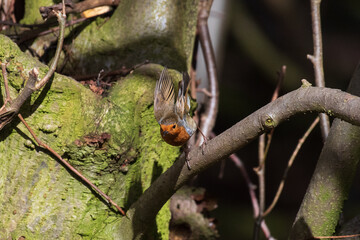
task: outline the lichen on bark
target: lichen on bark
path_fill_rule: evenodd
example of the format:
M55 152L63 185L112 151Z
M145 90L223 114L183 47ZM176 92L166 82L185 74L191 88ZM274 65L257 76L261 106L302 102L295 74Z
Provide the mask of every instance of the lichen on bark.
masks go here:
M153 116L153 94L156 78L135 73L117 83L107 98L101 98L72 79L56 74L49 83L21 108L21 113L40 139L49 145L91 180L121 206L129 206L150 184L156 177L169 167L179 154L179 149L168 145L161 140L158 124ZM0 239L9 238L17 239L23 235L28 239L49 239L53 238L80 239L96 238L103 239L115 239L120 236L114 236L114 231L123 218L110 207L96 194L60 164L50 153L39 147L33 148L36 144L24 126L16 119L2 130L0 142L0 197L2 201L2 207L0 211ZM22 82L21 74L26 76L31 67L37 66L46 71L47 67L21 52L11 40L0 34L1 51L0 61L7 59L10 83ZM157 218L158 235L168 235L168 223L170 215L166 205ZM86 144L84 137L91 135L99 135L106 132L110 134L110 139L100 148ZM18 90L14 88L18 84L10 84L12 94L15 98ZM160 72L160 66L149 65L156 72ZM127 164L129 170L120 172L122 166ZM15 67L20 64L21 71Z
M101 98L82 85L70 78L55 74L47 85L41 90L34 93L21 109L21 113L39 138L61 155L114 200L119 205L127 209L150 185L156 178L170 166L180 153L179 149L168 145L162 141L159 132L159 127L153 115L153 92L156 80L162 68L158 65L149 64L146 71L140 69L121 80L112 87L107 97ZM26 239L122 239L135 234L121 232L119 227L125 218L120 215L92 190L66 169L47 151L37 146L31 136L19 120L15 119L12 123L5 127L0 134L0 195L2 206L0 210L0 239L26 237ZM197 14L197 0L149 1L136 1L126 0L121 2L110 19L99 18L90 24L86 23L71 29L64 42L72 42L70 65L65 66L65 71L80 74L98 73L101 69L112 70L125 65L130 66L147 60L165 65L183 72L189 69L194 44ZM14 99L23 86L23 82L32 68L36 67L40 69L40 78L46 73L48 67L24 53L7 37L0 35L0 61L8 62L7 69L9 76L11 95ZM147 223L154 226L150 232L151 238L167 239L169 234L168 226L170 217L169 207L167 202L152 223ZM22 23L33 23L38 20L29 13L37 10L38 6L32 6ZM93 145L89 139L102 137L102 134L108 134L103 143ZM122 230L130 232L135 230L130 227Z

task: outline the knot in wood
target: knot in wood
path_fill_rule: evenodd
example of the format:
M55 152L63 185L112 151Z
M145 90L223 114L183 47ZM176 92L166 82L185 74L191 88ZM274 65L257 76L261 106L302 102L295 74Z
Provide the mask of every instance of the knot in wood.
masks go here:
M262 126L265 131L270 130L276 127L277 124L273 117L270 115L265 115L261 117L261 122Z

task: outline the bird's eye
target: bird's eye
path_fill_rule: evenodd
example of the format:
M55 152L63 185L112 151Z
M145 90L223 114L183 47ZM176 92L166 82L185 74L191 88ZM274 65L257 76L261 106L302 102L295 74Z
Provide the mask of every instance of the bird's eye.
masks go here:
M172 127L172 129L175 129L176 128L176 124L175 123Z

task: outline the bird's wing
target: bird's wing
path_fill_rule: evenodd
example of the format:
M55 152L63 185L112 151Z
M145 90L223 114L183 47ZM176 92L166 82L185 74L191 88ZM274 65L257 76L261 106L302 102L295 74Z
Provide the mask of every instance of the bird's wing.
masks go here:
M156 120L160 123L166 115L166 113L173 113L174 109L175 98L175 94L174 85L172 79L168 73L167 68L164 68L161 73L159 79L156 84L154 96L154 113Z
M186 114L189 113L190 109L190 98L189 94L190 78L187 72L183 72L183 78L181 82L179 84L179 90L176 103L176 112L177 112L179 116L183 117L185 113Z

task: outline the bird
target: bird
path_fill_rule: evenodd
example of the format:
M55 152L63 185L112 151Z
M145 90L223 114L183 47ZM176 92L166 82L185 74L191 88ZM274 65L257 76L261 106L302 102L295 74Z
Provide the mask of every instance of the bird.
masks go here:
M178 92L176 96L175 91L175 87L174 82L166 67L162 71L159 78L156 83L154 94L154 114L156 119L160 126L160 133L164 141L169 144L175 146L181 146L185 144L196 131L197 127L196 123L189 114L190 108L190 103L189 88L190 78L187 72L182 72L182 79L178 85Z

